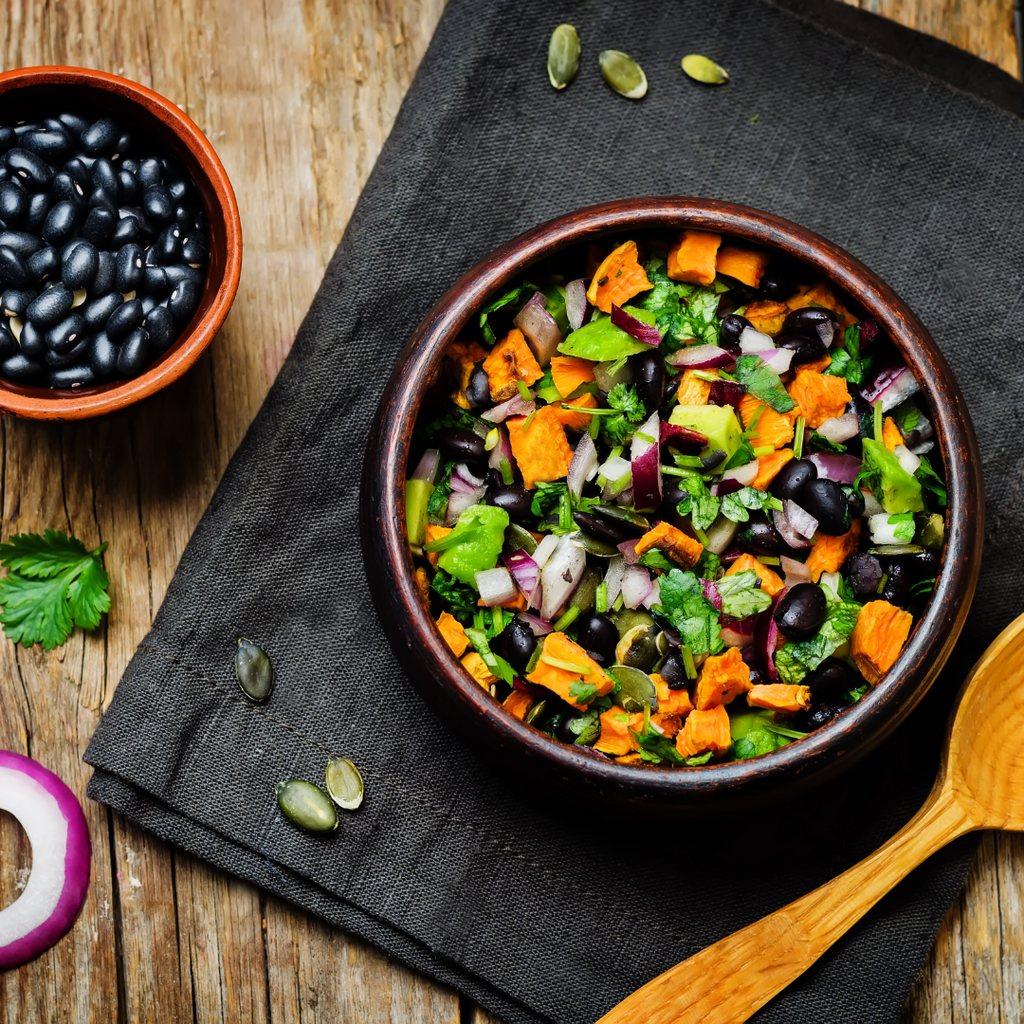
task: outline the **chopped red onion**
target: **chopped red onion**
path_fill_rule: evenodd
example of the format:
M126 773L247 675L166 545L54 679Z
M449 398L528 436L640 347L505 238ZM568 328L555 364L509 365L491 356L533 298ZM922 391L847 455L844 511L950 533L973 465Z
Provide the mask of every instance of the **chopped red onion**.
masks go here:
M778 532L789 547L795 550L801 550L811 547L811 542L798 533L790 523L784 512L775 510L772 514L774 524Z
M698 455L709 445L707 436L693 430L663 420L660 425L660 441L663 446L671 447L682 454L693 455Z
M540 292L536 292L515 317L513 322L522 332L542 369L548 367L552 355L557 354L557 347L563 340L561 333L554 319L547 310L545 304L545 296Z
M860 330L860 339L862 343L873 340L879 333L879 329L877 323L872 319L868 318L860 322L859 326Z
M754 642L756 615L746 619L733 621L720 627L720 637L727 647L736 647L743 648L751 646Z
M719 556L722 564L730 565L745 554L743 548L738 545L731 545L725 551L721 552Z
M629 609L637 609L649 595L651 591L651 584L649 572L645 567L637 565L627 565L624 572L621 587L624 606Z
M660 448L661 426L657 410L640 427L632 439L630 452L633 487L633 503L636 510L655 509L662 501L662 478L660 460ZM653 442L644 440L641 434L653 438Z
M491 423L500 423L513 416L529 415L537 409L535 402L524 400L521 395L517 393L511 399L480 414L481 418Z
M666 361L673 366L698 369L721 368L735 362L735 356L719 346L708 344L704 344L681 349L669 356Z
M817 428L817 432L834 444L840 444L854 437L859 433L860 427L859 420L855 412L850 411L839 417L831 418L825 421Z
M887 412L913 394L919 391L920 387L910 368L903 365L889 367L880 371L870 386L862 390L862 394L867 403L872 404L881 399L883 412Z
M700 583L704 597L714 606L717 611L721 612L723 607L721 598L717 588L714 582L701 578Z
M473 490L468 493L464 493L453 490L448 499L445 517L445 526L451 528L455 526L461 514L468 508L478 503L485 494Z
M658 347L661 343L661 335L656 326L649 325L627 313L618 306L613 303L611 307L611 322L637 340L653 347Z
M728 482L735 482L739 486L730 490L725 490L717 493L726 494L752 484L756 478L759 470L759 464L756 459L741 466L723 472L719 481L719 486Z
M542 568L557 546L559 538L553 534L549 534L540 541L532 556L534 561L540 569Z
M478 477L471 472L467 465L463 463L459 463L454 466L452 476L453 481L457 477L463 482L468 484L473 487L478 487L485 486L486 482L486 477Z
M708 542L705 548L715 554L721 555L732 543L739 529L739 525L720 515L706 532Z
M488 467L500 472L502 459L506 459L511 467L515 464L507 428L502 423L495 428L498 432L498 442L489 454Z
M491 607L511 601L516 597L516 586L509 571L504 568L497 567L493 569L475 572L475 580L481 599L485 606Z
M588 319L591 311L591 307L586 295L586 284L584 279L576 279L566 284L566 314L572 331L578 330Z
M651 589L649 594L642 602L643 606L648 610L655 605L660 604L660 578L654 578L651 582Z
M755 629L755 642L757 646L758 653L768 669L769 675L772 681L777 681L779 677L774 662L774 653L777 646L779 633L778 628L774 620L774 614L779 604L787 592L788 588L779 592L776 596L771 607L759 615Z
M720 379L710 382L709 404L720 406L731 405L738 409L745 392L744 386L737 381Z
M516 616L527 623L530 627L535 636L543 636L553 632L553 625L537 616L525 612L521 612Z
M594 443L588 433L584 433L576 446L567 474L567 488L575 499L580 497L584 483L593 478L597 471L598 463L598 454Z
M785 555L780 556L780 566L784 573L785 584L788 589L802 582L809 582L812 577L811 571L807 566L800 562Z
M862 461L854 456L825 453L812 453L804 457L815 465L819 478L831 480L841 484L852 485L862 468Z
M440 453L437 449L427 449L421 458L414 473L410 479L421 480L431 485L436 483L437 475L441 460Z
M779 348L770 350L748 353L758 356L764 364L768 366L780 375L788 371L791 365L793 357L795 354L794 350L786 348Z
M535 560L524 550L520 549L503 558L515 582L523 593L528 596L532 595L537 586L540 576L540 570Z
M921 464L921 459L904 445L897 445L893 452L903 469L912 476L914 475Z
M838 333L838 329L836 323L830 318L815 325L815 330L826 349L830 348L834 341Z
M91 867L91 845L86 821L77 798L61 779L33 759L10 751L0 751L0 809L9 813L22 825L32 849L32 864L28 882L16 900L0 911L0 972L15 968L33 959L56 944L72 927L86 898Z
M819 524L817 519L791 499L785 499L783 503L785 516L791 528L799 535L809 540L813 538L818 529Z
M749 326L743 329L739 338L741 351L745 354L759 353L775 349L775 345L770 336Z
M640 538L632 538L617 545L618 549L622 555L627 566L636 565L639 561L639 556L636 552L636 544Z
M624 559L616 555L609 562L605 577L607 607L610 609L618 597L621 590L621 585L626 566Z
M577 586L586 568L586 552L578 546L567 535L558 538L557 546L541 568L541 581L542 593L540 613L542 618L552 620L559 609L563 606Z

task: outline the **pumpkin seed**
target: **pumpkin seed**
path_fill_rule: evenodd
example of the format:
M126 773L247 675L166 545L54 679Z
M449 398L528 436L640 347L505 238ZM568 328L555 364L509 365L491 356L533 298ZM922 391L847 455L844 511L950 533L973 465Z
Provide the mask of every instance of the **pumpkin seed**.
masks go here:
M570 542L593 556L603 558L611 558L621 553L615 545L586 533L580 531L570 537Z
M359 770L351 760L333 755L328 762L325 774L326 789L334 803L346 810L355 810L362 804L364 796L364 784Z
M616 663L650 672L661 656L657 644L658 629L655 625L639 624L629 629L620 639L615 650Z
M728 72L715 62L701 55L687 55L681 61L682 70L691 78L702 83L712 85L719 85L728 82L729 78Z
M530 556L536 551L537 543L530 532L518 524L511 523L505 532L505 541L503 550L510 554L516 550L523 550Z
M645 704L649 705L652 712L658 711L657 689L651 677L646 673L634 667L617 664L611 667L611 672L620 685L620 689L613 695L613 702L629 713L643 712Z
M620 639L626 635L629 631L638 625L653 626L655 621L649 613L641 609L627 609L623 608L619 612L613 613L610 617L618 630Z
M564 89L572 80L578 71L581 49L577 29L572 24L561 24L556 27L550 39L548 57L548 74L551 85L557 90Z
M548 708L546 699L541 699L529 709L524 717L525 724L532 724L536 721L544 716Z
M276 787L276 795L278 804L285 817L298 826L311 832L325 832L337 828L338 823L337 814L333 803L323 791L316 786L304 780L293 780L279 783Z
M627 99L640 99L647 94L648 83L645 74L639 64L622 51L606 50L599 53L599 63L602 76L612 89Z
M272 666L268 656L258 645L244 638L239 638L238 645L234 661L236 678L242 691L254 702L264 702L271 694L274 687L274 675Z

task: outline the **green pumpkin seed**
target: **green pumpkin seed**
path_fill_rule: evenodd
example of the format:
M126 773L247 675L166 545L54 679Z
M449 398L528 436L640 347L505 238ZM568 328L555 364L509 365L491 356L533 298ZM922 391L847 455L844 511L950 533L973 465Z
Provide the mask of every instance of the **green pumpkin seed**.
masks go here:
M658 711L657 689L651 677L638 668L617 664L612 667L611 672L620 685L620 689L613 695L613 702L629 713L642 712L646 703L652 712Z
M351 760L333 755L328 762L325 774L326 789L334 803L346 810L355 810L362 804L364 796L364 784L359 770Z
M649 673L661 656L657 644L658 629L655 625L637 624L621 637L615 649L616 662L626 666L638 668Z
M539 719L542 718L547 711L548 707L546 699L541 699L529 709L524 717L525 724L532 724Z
M893 545L884 545L869 547L866 553L871 555L885 557L896 557L923 554L927 548L917 544L895 544Z
M274 675L271 663L267 655L257 644L240 637L234 661L236 678L242 691L254 702L264 702L272 693L274 686Z
M570 24L560 24L553 32L549 43L548 62L548 74L551 85L557 90L563 89L574 79L579 67L581 48L576 28Z
M629 99L640 99L647 94L648 83L644 72L637 62L623 52L614 50L604 50L599 55L599 63L602 76L614 91Z
M712 85L719 85L728 82L729 78L728 72L716 63L708 58L701 55L687 55L681 61L682 68L687 75L693 79L702 83Z
M283 815L296 825L311 832L325 832L337 828L338 822L337 815L334 805L325 793L315 785L303 780L294 780L279 783L276 788L277 801Z
M537 542L529 531L517 524L512 523L506 528L503 552L510 554L516 550L523 550L530 556L536 551Z
M605 558L611 558L621 553L616 546L608 542L580 531L570 537L571 543L596 557Z

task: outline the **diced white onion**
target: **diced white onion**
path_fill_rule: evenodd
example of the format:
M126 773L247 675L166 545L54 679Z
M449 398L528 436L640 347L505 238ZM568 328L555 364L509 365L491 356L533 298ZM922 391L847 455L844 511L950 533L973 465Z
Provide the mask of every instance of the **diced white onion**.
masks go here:
M739 338L741 351L746 354L764 352L776 348L775 344L770 336L751 327L745 327L741 333Z
M627 566L624 572L621 585L621 590L624 606L629 609L637 609L649 595L651 590L650 576L647 568L638 564Z
M899 461L903 469L912 476L914 475L921 464L921 459L904 445L897 445L893 453Z
M493 569L480 571L475 574L476 585L485 606L494 606L513 600L516 595L516 588L511 575L507 569L498 567Z

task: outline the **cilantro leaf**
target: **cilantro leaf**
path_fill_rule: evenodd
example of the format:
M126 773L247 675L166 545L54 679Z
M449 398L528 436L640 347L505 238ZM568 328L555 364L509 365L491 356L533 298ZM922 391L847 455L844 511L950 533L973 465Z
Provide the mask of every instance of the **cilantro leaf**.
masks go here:
M662 256L655 256L644 267L652 287L640 303L642 307L656 314L656 325L663 336L662 348L667 354L676 351L688 342L717 344L720 336L720 323L716 315L721 296L715 290L673 281L665 273L666 262Z
M720 507L719 499L711 495L703 479L697 476L681 478L679 486L685 494L677 506L678 515L691 515L692 523L695 529L703 530L710 526L718 516Z
M738 379L744 386L747 392L767 404L778 413L788 412L795 408L795 403L785 390L778 373L764 362L759 356L753 354L741 355L737 360L735 371Z
M467 627L464 632L490 672L506 684L511 685L515 674L510 664L503 658L492 652L485 631Z
M646 753L652 756L642 758L656 764L665 761L678 765L684 764L684 759L670 739L651 728L647 728L642 732L630 731L642 748L642 755Z
M828 616L816 635L802 642L789 641L775 652L775 664L783 683L798 684L849 639L855 627L861 608L858 603L835 600L829 603Z
M497 340L497 334L491 321L492 315L501 311L501 315L496 319L501 321L498 333L503 333L512 319L526 303L530 296L539 289L526 282L505 293L482 310L479 316L479 323L486 345L493 346Z
M602 439L611 446L623 445L633 435L635 428L647 417L643 404L640 400L635 389L623 383L615 384L607 398L608 407L617 411L617 415L601 417Z
M649 568L662 570L668 572L677 567L676 564L669 560L659 549L653 547L640 556L639 563Z
M448 606L450 613L464 625L472 620L477 607L478 594L472 586L461 583L442 569L437 569L430 586Z
M575 745L588 745L596 741L601 732L600 711L592 705L585 713L569 721L568 728L575 736Z
M428 517L432 515L436 517L443 516L446 510L451 488L450 478L455 465L455 461L446 461L441 475L428 500L427 507Z
M727 470L747 465L756 460L753 448L748 438L743 438L738 449L730 460L724 465L723 470Z
M767 609L772 603L771 596L761 589L759 580L754 571L747 570L735 574L724 576L715 583L722 602L722 613L734 619L746 619Z
M695 571L700 578L711 581L717 580L722 574L721 558L716 554L706 549L705 548L695 567Z
M926 456L920 455L920 464L914 475L920 483L923 489L934 494L939 505L945 508L948 500L948 494L943 482L934 469Z
M782 502L766 491L760 491L750 487L744 487L737 491L722 498L721 512L726 518L735 523L745 522L749 521L749 511L782 510Z
M745 736L734 743L733 752L737 760L743 760L769 753L786 745L790 742L785 738L777 735L764 728L750 730Z
M13 642L28 646L38 643L48 650L64 643L75 626L85 629L95 629L111 605L106 590L111 582L102 565L101 556L107 545L103 544L91 552L77 539L58 531L46 530L44 535L32 534L13 535L8 543L0 545L0 561L8 570L8 574L0 583L0 620L6 634Z
M568 493L567 484L559 482L537 482L536 491L532 500L531 509L532 514L538 517L542 517L558 510L563 495Z
M842 348L836 347L831 354L831 364L823 371L827 375L843 377L851 383L858 386L863 384L874 362L874 358L870 356L861 358L861 329L859 323L851 326L845 330Z
M598 687L594 684L579 680L570 684L569 691L570 695L577 703L587 705L598 695Z
M806 449L810 451L827 453L844 454L847 452L847 446L844 444L832 442L816 431L810 430L805 445Z
M663 612L674 629L679 633L694 655L717 654L725 647L720 637L719 615L713 604L705 597L700 583L694 573L674 569L668 575L661 577L660 602Z

